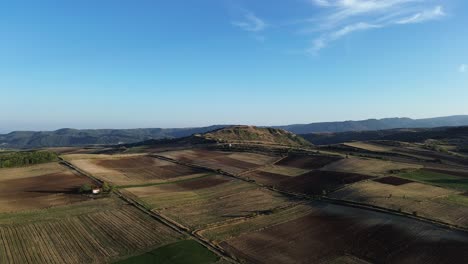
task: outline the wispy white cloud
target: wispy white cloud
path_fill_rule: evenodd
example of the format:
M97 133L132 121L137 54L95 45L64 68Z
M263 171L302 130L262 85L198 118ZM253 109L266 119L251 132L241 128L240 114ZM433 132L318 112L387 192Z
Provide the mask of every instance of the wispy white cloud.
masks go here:
M458 69L458 70L460 73L464 73L468 71L468 66L465 64L461 64Z
M264 30L268 26L266 22L258 17L254 14L250 12L246 12L244 15L244 20L242 21L235 21L231 22L232 25L240 28L243 30L251 32L259 32Z
M318 38L313 41L313 45L306 51L310 54L317 54L318 51L326 47L329 42L335 41L345 36L354 32L368 30L382 27L379 25L370 24L363 22L359 22L359 23L348 25L340 29L324 35Z
M311 47L307 50L310 53L316 53L321 49L325 48L328 44L354 32L387 27L394 25L400 25L420 23L441 18L446 15L441 4L431 8L427 6L429 2L441 2L441 0L308 0L314 5L325 13L318 17L310 18L302 21L307 26L299 31L304 34L319 34L319 36L313 39Z
M445 12L443 10L442 6L436 6L435 8L419 12L409 17L401 19L395 23L400 24L406 24L419 23L431 20L437 19L441 17L445 16Z

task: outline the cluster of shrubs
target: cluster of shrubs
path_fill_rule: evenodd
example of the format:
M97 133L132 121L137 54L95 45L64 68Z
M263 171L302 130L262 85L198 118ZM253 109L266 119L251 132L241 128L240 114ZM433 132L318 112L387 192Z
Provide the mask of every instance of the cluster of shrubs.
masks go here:
M19 152L12 152L0 154L0 168L7 168L24 166L49 162L55 161L57 160L57 156L55 153L47 151L23 151Z
M89 184L84 184L79 188L79 192L82 193L86 194L87 193L91 193L93 189L98 188L104 193L110 193L115 190L115 186L110 184L106 182L104 182L100 188L96 186L93 186Z

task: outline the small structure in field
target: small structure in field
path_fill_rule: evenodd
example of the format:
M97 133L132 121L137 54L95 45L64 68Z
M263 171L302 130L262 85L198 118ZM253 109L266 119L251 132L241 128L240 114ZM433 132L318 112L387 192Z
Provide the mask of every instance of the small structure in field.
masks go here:
M99 194L101 191L101 189L99 188L93 188L92 190L92 194Z

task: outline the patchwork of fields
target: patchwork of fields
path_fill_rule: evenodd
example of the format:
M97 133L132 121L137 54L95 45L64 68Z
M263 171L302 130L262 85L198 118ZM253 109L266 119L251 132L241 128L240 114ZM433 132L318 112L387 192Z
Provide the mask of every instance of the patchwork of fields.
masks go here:
M160 263L297 263L463 263L468 257L468 232L419 221L417 216L439 221L449 225L468 228L468 190L465 186L468 172L462 168L451 171L441 166L427 167L425 163L391 161L383 159L316 153L280 155L198 149L190 149L134 154L91 154L87 150L63 149L62 158L80 171L116 186L115 194L83 195L76 192L82 184L93 184L91 179L59 163L50 163L18 168L0 170L0 263L143 263L154 261ZM375 152L390 152L393 148L367 143L352 142L349 146ZM356 204L376 206L384 209L376 211L361 207ZM396 211L413 214L413 218L404 217ZM220 258L225 253L233 258ZM351 207L347 201L354 202L356 206Z

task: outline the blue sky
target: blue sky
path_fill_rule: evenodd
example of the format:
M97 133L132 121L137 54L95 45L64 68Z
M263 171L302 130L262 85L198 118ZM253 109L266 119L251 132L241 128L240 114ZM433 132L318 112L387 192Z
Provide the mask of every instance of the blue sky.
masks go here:
M30 1L16 0L0 2L0 131L19 130L49 130L63 127L88 128L181 127L217 124L247 124L270 125L403 116L416 118L468 113L468 16L468 2L463 0L244 0L159 1L155 0L52 0Z

